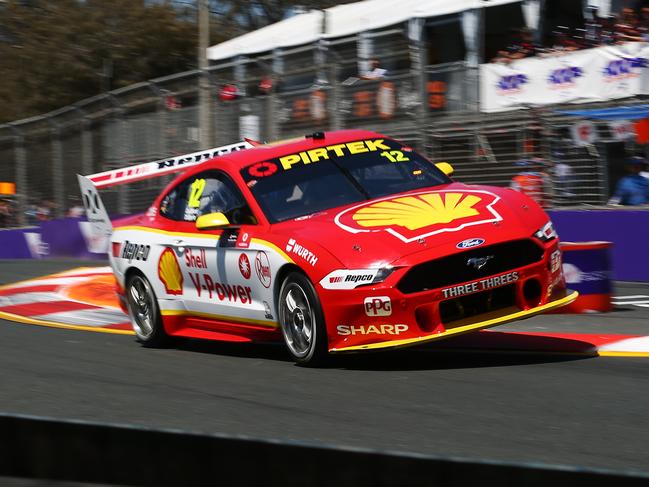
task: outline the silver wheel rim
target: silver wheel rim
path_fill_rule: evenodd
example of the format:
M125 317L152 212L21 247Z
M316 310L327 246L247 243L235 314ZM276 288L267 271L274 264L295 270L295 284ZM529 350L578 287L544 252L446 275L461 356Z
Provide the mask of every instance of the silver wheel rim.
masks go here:
M283 295L280 310L280 320L286 343L293 355L301 358L307 356L311 349L314 341L315 319L311 305L302 287L295 283L289 283Z
M148 339L154 333L155 307L154 300L150 285L146 280L139 276L135 276L131 281L128 293L129 312L134 330L137 336L143 339Z

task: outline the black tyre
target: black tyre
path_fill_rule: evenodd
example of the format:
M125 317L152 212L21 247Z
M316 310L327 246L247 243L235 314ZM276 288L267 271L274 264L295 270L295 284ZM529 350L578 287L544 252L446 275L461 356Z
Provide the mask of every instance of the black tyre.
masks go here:
M157 299L149 281L142 274L136 273L128 276L126 287L126 296L129 315L137 340L143 345L149 347L162 347L168 344L169 337L164 330L158 304Z
M312 284L306 276L298 272L291 272L285 279L280 289L278 305L279 321L287 348L291 356L298 364L312 366L321 364L327 356L327 335L324 317L318 296Z

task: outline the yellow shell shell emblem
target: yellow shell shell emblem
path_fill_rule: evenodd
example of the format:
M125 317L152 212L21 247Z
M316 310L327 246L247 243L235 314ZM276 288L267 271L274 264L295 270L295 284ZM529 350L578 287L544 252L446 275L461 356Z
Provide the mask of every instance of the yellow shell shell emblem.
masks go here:
M158 265L158 274L161 281L164 284L166 292L173 295L179 295L183 293L183 277L176 256L171 248L166 248L162 253Z
M405 227L409 230L415 230L437 224L445 224L460 219L475 216L480 213L474 206L481 201L480 197L472 194L460 193L431 193L412 196L407 196L385 201L381 201L359 209L353 216L353 220L360 226L368 228L376 227L397 226Z

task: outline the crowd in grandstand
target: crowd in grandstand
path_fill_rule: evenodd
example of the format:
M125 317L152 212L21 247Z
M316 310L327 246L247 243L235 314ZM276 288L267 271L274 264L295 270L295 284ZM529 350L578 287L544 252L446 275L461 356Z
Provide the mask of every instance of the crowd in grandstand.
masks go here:
M627 42L636 42L649 41L649 7L645 7L637 11L631 8L624 8L619 15L613 15L606 17L599 17L597 7L591 7L589 11L583 28L571 29L565 26L557 26L553 32L553 42L547 46L535 41L533 31L526 28L516 32L510 44L506 49L500 50L492 62L505 64L518 59L535 56L547 56L558 55L571 51Z

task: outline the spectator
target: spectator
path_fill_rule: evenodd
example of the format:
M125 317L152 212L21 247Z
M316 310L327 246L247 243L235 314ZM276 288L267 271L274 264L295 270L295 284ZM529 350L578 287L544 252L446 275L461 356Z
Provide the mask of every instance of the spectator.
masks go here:
M621 178L618 182L613 197L609 200L609 204L618 205L642 205L649 204L649 179L640 174L645 169L646 163L645 158L636 156L631 158L627 162L627 171L629 174Z
M638 31L639 23L637 16L634 10L629 8L624 8L619 22L615 25L616 37L616 42L620 43L625 42L641 41L642 37Z
M582 47L576 38L570 35L570 29L565 26L557 26L557 27L554 33L555 35L555 43L553 47L554 51L560 54L577 50Z
M82 217L85 213L84 207L79 203L81 202L76 201L74 205L70 207L67 213L67 217L74 218L78 218Z
M491 61L491 63L502 64L508 64L511 60L509 56L509 52L506 50L500 50L496 56Z
M588 9L588 16L585 26L584 40L587 47L595 47L601 43L601 36L603 24L603 20L598 15L598 8L594 6L590 6Z
M380 62L377 58L370 59L370 69L364 72L360 77L361 79L368 80L372 80L381 79L387 76L387 70L381 67Z
M587 8L583 27L556 26L553 32L554 41L551 47L537 46L532 42L533 34L529 29L521 29L517 38L505 49L499 50L497 55L490 61L493 63L507 64L512 61L536 55L544 56L559 55L572 51L627 42L649 42L649 6L637 11L631 8L624 8L618 16L610 16L603 18L599 16L597 7L592 6Z
M12 218L11 204L8 200L4 199L0 199L0 228L8 228L11 224L11 216Z
M54 203L48 200L44 200L37 206L36 211L36 217L38 221L46 221L51 219L52 215L52 211L54 207Z
M649 41L649 7L643 7L640 13L639 23L637 28L639 33L643 38L645 42Z
M536 47L533 41L533 34L531 30L527 28L522 28L519 32L511 46L508 48L510 60L515 60L533 56L536 54Z
M553 151L552 156L554 163L552 174L554 183L554 193L557 198L568 199L574 197L575 183L576 181L573 169L570 165L563 161L564 153L557 151Z
M609 16L602 20L602 27L600 35L600 45L610 45L616 43L616 20L615 16Z
M539 158L519 160L515 165L524 169L514 176L509 184L511 188L525 194L534 200L540 205L545 208L549 206L549 202L547 196L549 193L550 179L547 173L543 171L546 165L545 161Z

